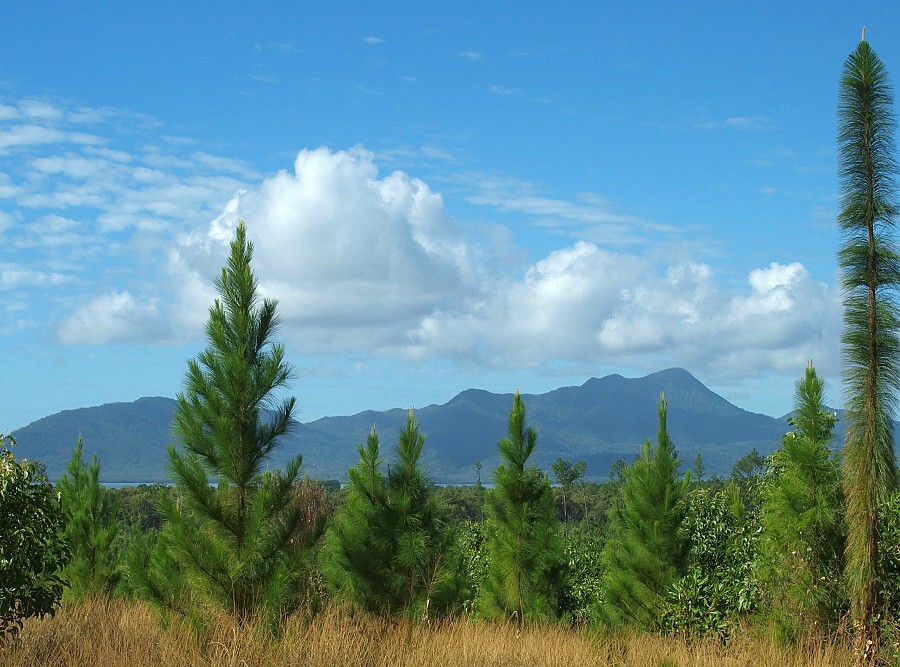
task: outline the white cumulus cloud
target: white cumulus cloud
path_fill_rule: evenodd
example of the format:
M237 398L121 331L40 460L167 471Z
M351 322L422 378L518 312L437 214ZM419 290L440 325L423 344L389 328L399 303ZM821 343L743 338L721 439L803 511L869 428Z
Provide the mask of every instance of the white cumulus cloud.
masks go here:
M709 265L691 262L675 264L661 271L642 256L607 251L581 240L532 265L521 280L499 281L481 302L461 317L451 313L438 313L424 322L418 333L420 355L439 354L475 359L499 367L540 367L555 360L605 364L624 363L652 370L678 364L714 377L736 377L771 371L793 373L811 356L829 372L836 367L840 311L839 296L834 289L813 281L801 263L777 264L749 272L745 289L725 290Z
M263 181L258 187L241 190L205 231L185 236L169 260L178 297L180 322L186 329L196 329L206 317L205 308L197 309L197 295L212 292L205 287L221 265L239 219L245 220L255 248L254 261L264 293L278 298L286 333L306 351L356 349L399 351L408 346L410 332L437 310L458 310L477 290L477 277L468 248L452 220L444 213L442 198L421 181L399 171L380 177L371 153L358 147L344 152L323 148L300 151L291 174L285 170Z

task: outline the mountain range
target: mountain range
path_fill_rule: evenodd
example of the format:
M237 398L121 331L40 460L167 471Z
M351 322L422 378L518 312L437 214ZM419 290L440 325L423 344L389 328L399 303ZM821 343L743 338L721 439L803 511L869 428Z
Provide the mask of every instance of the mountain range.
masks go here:
M778 419L739 408L712 391L684 369L671 368L636 379L616 375L588 379L582 386L560 388L543 394L523 394L529 424L539 432L533 464L548 471L555 457L586 461L588 479L605 479L612 462L621 457L630 463L644 440L656 437L658 396L664 391L668 404L668 428L682 458L688 467L698 453L702 454L708 472L726 474L736 460L754 448L764 455L774 450L789 427L785 417ZM17 440L16 455L43 461L52 480L63 472L79 433L83 439L85 455L97 454L101 462L101 479L106 482L142 482L167 481L167 444L173 441L171 426L176 402L171 398L149 397L130 402L64 411L38 420L13 432ZM505 435L513 396L469 388L442 405L430 405L414 411L426 440L423 458L433 480L439 483L475 483L475 460L483 462L485 483L498 462L497 441ZM312 478L345 480L347 469L358 461L357 447L375 424L385 456L390 461L399 431L405 423L407 409L367 411L350 416L327 417L306 423L298 423L272 456L269 465L276 468L300 451L307 472Z

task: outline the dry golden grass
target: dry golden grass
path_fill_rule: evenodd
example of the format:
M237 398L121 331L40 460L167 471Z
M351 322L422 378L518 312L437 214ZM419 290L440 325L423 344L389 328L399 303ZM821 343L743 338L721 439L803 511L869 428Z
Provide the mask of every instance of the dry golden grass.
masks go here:
M157 665L235 667L263 665L325 667L381 667L438 665L452 667L545 665L551 667L606 665L645 667L741 667L748 666L834 667L854 665L851 653L827 644L812 650L781 646L761 639L744 638L733 641L726 650L713 641L688 643L646 634L622 639L591 639L585 632L549 625L524 627L460 620L429 625L422 623L390 623L368 617L350 617L338 611L320 614L308 622L299 617L291 622L282 636L274 640L259 628L239 628L227 618L220 618L204 633L198 634L179 621L164 628L153 611L140 603L104 600L64 606L54 618L27 622L20 640L0 648L0 667L43 665L57 667L96 667Z

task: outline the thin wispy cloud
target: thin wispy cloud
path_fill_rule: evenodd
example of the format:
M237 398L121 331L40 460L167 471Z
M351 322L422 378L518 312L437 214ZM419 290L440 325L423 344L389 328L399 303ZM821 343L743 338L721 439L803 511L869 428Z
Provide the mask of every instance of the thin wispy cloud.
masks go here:
M371 96L382 96L385 94L383 90L371 87L367 85L363 84L354 84L351 90L353 94L357 94Z
M616 212L609 201L592 193L582 193L574 200L546 196L533 184L510 177L495 176L471 172L456 175L453 179L471 189L466 198L470 203L491 208L504 213L523 214L531 224L561 230L583 238L586 228L593 228L596 234L603 228L607 230L601 236L611 243L619 245L638 243L643 237L641 230L655 229L655 225L650 221L628 213Z
M363 38L363 42L369 45L374 46L386 43L386 40L380 37L376 36L367 36Z
M253 44L253 50L258 52L267 51L275 52L284 55L300 54L303 50L296 44L288 42L272 42L264 45L260 44Z
M263 74L252 74L248 76L250 80L266 84L277 84L279 81L278 77L273 75Z
M521 96L523 91L517 88L507 87L496 85L491 85L488 90L491 94L503 97L508 97Z
M166 245L165 236L178 233L191 221L208 220L247 179L258 180L260 175L241 160L198 149L198 141L152 133L160 123L143 115L102 108L73 107L60 100L4 101L13 110L0 125L0 208L0 230L7 253L2 280L25 303L32 319L57 311L60 303L78 304L81 293L89 293L133 262L135 257Z
M753 115L747 116L732 116L721 119L706 119L694 121L691 123L694 128L717 130L724 129L747 130L764 130L775 129L775 124L769 116Z
M801 173L831 173L833 169L832 163L833 155L829 153L822 155L817 153L813 155L802 155L796 151L779 146L771 150L762 153L758 156L745 161L747 165L763 168L785 168Z
M471 50L465 50L457 53L457 56L463 59L471 61L477 61L482 59L482 54Z
M285 54L297 54L301 52L301 50L296 44L284 42L277 42L269 45L269 48L280 53Z

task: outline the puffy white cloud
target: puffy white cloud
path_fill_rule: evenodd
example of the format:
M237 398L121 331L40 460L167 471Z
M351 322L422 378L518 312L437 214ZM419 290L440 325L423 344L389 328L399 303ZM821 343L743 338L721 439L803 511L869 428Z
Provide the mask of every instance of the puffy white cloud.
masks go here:
M179 295L181 323L194 330L207 314L195 308L196 298L221 265L239 219L244 219L255 247L255 263L264 293L278 297L286 331L305 351L355 349L378 351L403 351L409 344L409 333L437 310L458 311L478 290L478 281L468 248L451 219L444 213L442 198L421 181L398 171L380 178L371 153L360 148L335 152L323 148L300 151L291 174L284 171L264 180L257 188L241 190L204 232L186 236L169 260Z
M462 317L442 312L424 322L418 333L419 355L446 354L503 367L541 366L558 360L636 366L652 370L667 365L682 365L712 377L733 377L773 371L795 373L812 356L825 371L837 368L837 343L840 320L839 296L833 288L814 282L801 263L777 264L749 272L747 290L725 290L709 265L687 262L668 267L663 275L643 256L607 252L590 243L578 242L571 247L556 251L530 268L521 281L505 281Z
M60 324L58 331L58 337L61 342L68 345L101 345L110 343L155 341L169 338L171 333L166 322L160 315L159 303L156 298L142 303L128 292L124 291L104 294L79 307Z
M221 271L238 219L245 219L256 250L254 264L263 293L279 299L284 333L294 353L352 352L420 359L446 359L511 368L543 368L559 363L656 368L677 363L712 377L739 377L759 370L795 373L811 355L821 370L836 368L840 309L838 290L816 283L800 263L774 263L751 270L739 286L686 252L661 262L653 249L661 234L673 239L679 232L617 208L612 202L589 192L572 199L549 196L530 183L469 171L445 179L466 200L498 218L507 215L575 238L529 263L507 228L495 224L507 273L495 268L498 256L447 215L441 195L405 172L379 173L374 155L362 148L301 150L292 169L261 179L252 166L204 151L192 141L143 137L121 146L110 124L131 122L114 110L71 109L40 100L0 109L0 187L0 232L13 255L0 274L0 288L30 306L32 319L46 309L38 299L74 304L57 329L59 341L71 345L198 340L215 294L211 279ZM449 163L449 156L421 148L413 156ZM492 223L484 224L477 238L490 244ZM79 123L110 137L81 134ZM91 299L66 293L73 283Z
M694 265L674 267L663 281L650 281L626 296L617 310L605 321L598 340L610 353L625 354L642 352L667 353L677 363L722 374L751 371L754 364L763 363L763 370L794 370L813 355L827 368L834 367L840 316L839 295L826 285L814 282L800 262L783 265L773 262L768 268L751 270L747 279L749 291L726 291L719 286L709 267Z
M180 236L165 265L169 292L141 304L127 292L103 297L80 308L73 319L102 319L109 334L94 341L164 338L198 339L215 294L211 280L221 269L238 220L244 219L255 247L254 264L263 294L279 299L285 337L295 353L362 352L418 359L445 358L504 367L540 367L559 362L639 366L683 365L712 377L733 377L772 370L793 373L811 356L825 371L835 368L840 309L837 291L813 280L801 263L774 264L749 271L744 287L728 287L709 265L686 260L662 266L642 254L613 251L583 240L552 252L527 267L516 277L492 272L445 211L441 197L425 183L400 171L380 176L372 154L358 147L345 152L321 148L299 152L292 172L282 171L236 193L213 222ZM531 202L552 217L602 219L607 202L586 196L577 205L555 200ZM86 342L63 333L60 340Z

